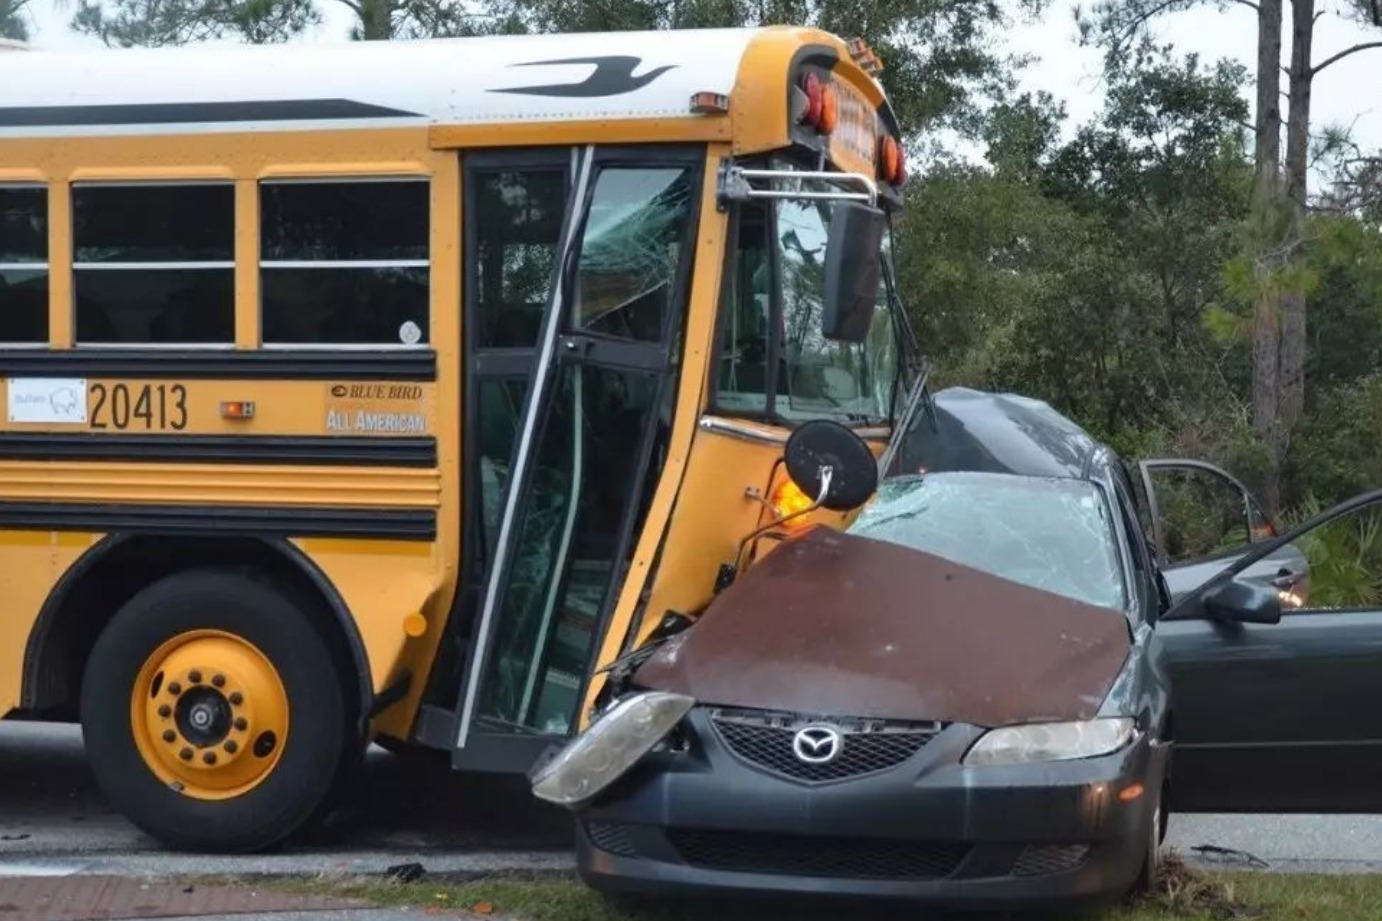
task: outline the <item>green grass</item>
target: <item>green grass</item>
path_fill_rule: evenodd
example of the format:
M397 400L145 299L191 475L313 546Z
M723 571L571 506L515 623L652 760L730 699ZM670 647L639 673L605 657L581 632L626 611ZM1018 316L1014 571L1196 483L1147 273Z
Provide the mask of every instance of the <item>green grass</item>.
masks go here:
M839 921L842 917L860 921L943 920L937 915L919 915L915 910L867 906L858 902L827 901L786 904L780 901L692 903L671 901L630 904L608 902L575 879L563 876L496 876L455 882L431 877L407 884L376 878L298 880L274 884L297 891L359 899L376 905L421 907L425 913L467 918L491 917L513 921L773 921L785 917L800 921ZM1209 874L1191 870L1172 860L1158 897L1143 903L1066 916L1086 921L1364 921L1382 918L1382 875L1323 876L1268 873ZM1019 912L1005 917L1026 919L1029 913Z

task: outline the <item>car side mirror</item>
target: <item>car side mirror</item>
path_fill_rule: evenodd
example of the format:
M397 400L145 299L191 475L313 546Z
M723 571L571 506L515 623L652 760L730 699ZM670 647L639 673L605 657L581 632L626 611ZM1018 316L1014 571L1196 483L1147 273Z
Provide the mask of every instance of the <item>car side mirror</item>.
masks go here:
M887 219L882 210L857 201L841 200L833 203L824 262L821 332L826 339L848 342L863 342L868 335L876 308L881 276L881 250Z
M1236 578L1231 578L1205 592L1201 601L1206 616L1212 620L1224 622L1273 624L1280 623L1282 613L1280 597L1276 589L1265 585Z

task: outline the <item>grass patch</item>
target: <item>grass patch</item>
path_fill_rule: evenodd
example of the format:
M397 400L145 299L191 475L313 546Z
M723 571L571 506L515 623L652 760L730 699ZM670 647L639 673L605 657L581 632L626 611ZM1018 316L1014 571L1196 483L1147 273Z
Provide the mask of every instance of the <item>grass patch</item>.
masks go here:
M878 906L861 914L862 902L830 900L789 903L777 900L723 902L719 901L610 902L576 879L564 875L500 875L466 880L431 875L407 884L380 878L325 878L273 882L276 888L362 900L382 906L421 908L424 914L503 919L507 921L771 921L783 917L801 921L838 921L842 917L882 921L951 921L955 916L921 915L913 908ZM1272 873L1208 873L1193 869L1172 856L1168 860L1159 893L1139 903L1066 916L1084 921L1360 921L1382 918L1382 875L1295 875ZM1026 920L1030 914L1021 911L1006 917Z

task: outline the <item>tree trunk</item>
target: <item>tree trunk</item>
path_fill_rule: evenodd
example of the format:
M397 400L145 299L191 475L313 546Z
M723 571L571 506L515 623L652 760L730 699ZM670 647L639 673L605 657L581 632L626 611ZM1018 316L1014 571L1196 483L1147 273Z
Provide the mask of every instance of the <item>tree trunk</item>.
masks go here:
M1281 398L1278 425L1283 461L1289 458L1290 440L1304 410L1307 299L1303 286L1305 253L1304 242L1307 196L1308 151L1312 84L1312 43L1316 0L1292 0L1293 18L1292 51L1289 73L1289 110L1287 122L1286 175L1286 205L1288 210L1284 243L1286 282L1282 297L1282 318L1280 356L1280 376Z
M392 22L393 0L361 0L361 29L360 36L366 41L375 40L383 41L392 39Z
M1257 294L1253 320L1253 370L1252 393L1254 431L1269 450L1269 470L1263 486L1263 498L1270 514L1278 511L1281 462L1278 451L1279 365L1279 305L1274 268L1279 247L1280 149L1280 62L1283 0L1260 0L1258 15L1258 42L1255 165L1252 212L1255 224L1253 263Z

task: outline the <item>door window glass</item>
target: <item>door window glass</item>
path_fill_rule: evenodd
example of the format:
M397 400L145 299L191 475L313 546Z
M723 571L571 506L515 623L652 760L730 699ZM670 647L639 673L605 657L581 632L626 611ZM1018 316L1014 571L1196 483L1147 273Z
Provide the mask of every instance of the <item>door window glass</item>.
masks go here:
M528 382L526 378L511 379L487 378L478 381L478 437L481 495L481 526L487 559L491 559L503 511L504 497L509 481L513 449L522 418Z
M687 240L691 210L691 169L671 168L605 168L597 178L582 242L573 309L577 329L649 342L662 341Z
M1163 550L1169 562L1175 563L1215 556L1241 549L1250 543L1250 531L1245 494L1234 482L1215 472L1194 467L1151 467L1150 473L1163 535Z
M620 549L630 506L638 500L642 438L656 407L657 376L571 364L561 368L535 457L525 503L515 524L515 552L500 606L479 711L482 716L548 733L565 734L573 724L612 574L621 564Z
M535 348L548 300L566 205L566 172L562 167L549 166L522 170L501 170L475 173L474 214L468 218L474 225L477 341L479 348Z

